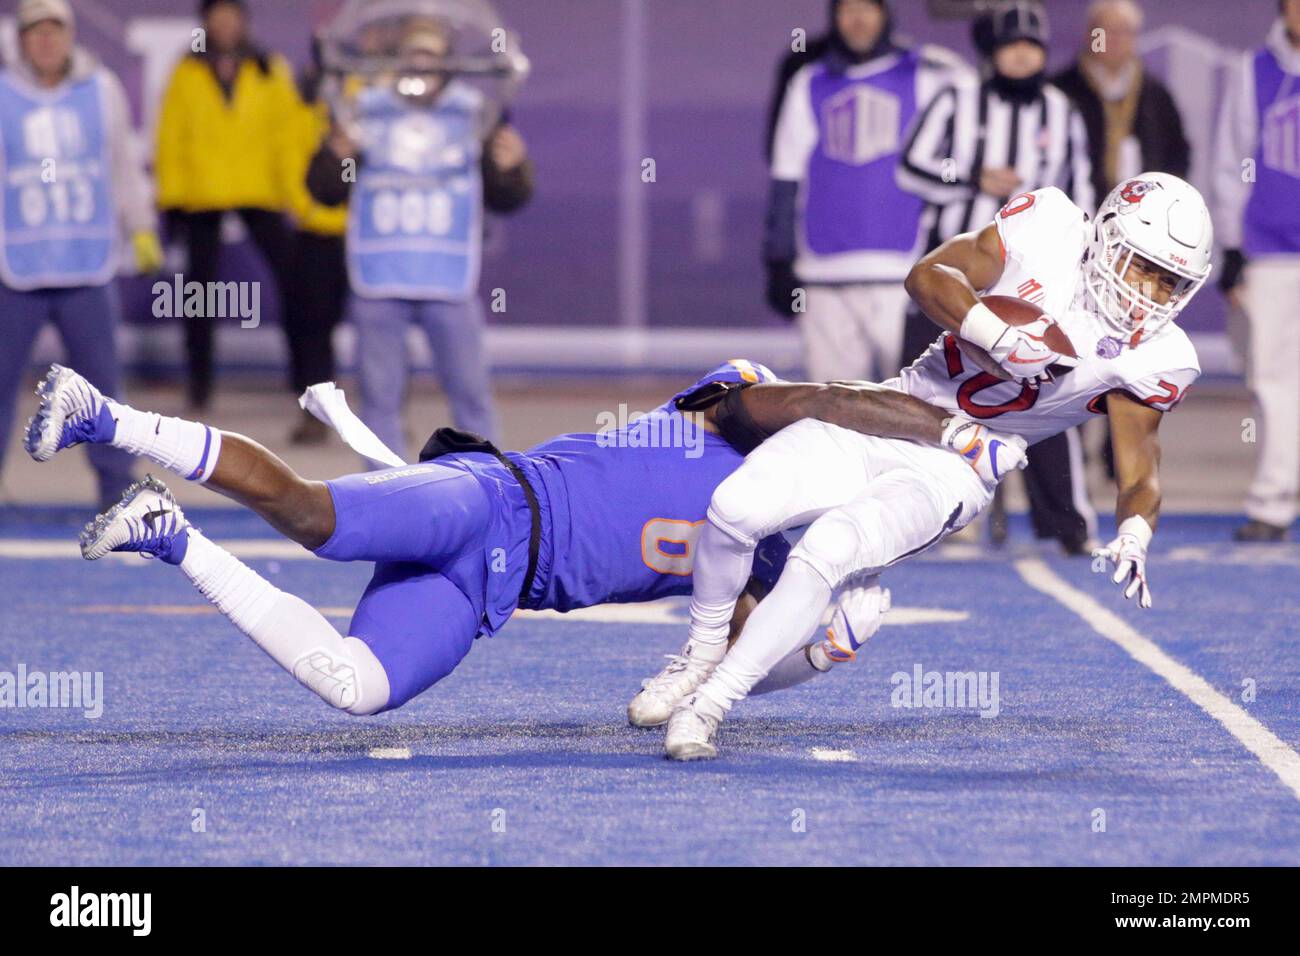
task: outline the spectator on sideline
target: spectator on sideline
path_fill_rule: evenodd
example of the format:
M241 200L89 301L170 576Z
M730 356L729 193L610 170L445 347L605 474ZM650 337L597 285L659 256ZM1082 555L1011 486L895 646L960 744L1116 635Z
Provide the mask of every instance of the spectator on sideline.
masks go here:
M122 379L114 335L121 311L115 281L122 229L129 235L137 267L144 272L156 272L163 260L144 170L131 149L131 114L121 82L75 42L75 19L66 0L22 0L17 11L20 57L0 74L0 186L5 215L0 224L0 426L0 463L7 447L19 387L30 384L25 374L33 343L47 321L58 329L68 361L111 397L123 398ZM131 457L104 445L90 445L87 452L97 476L100 503L114 502L131 479Z
M1247 54L1232 72L1219 117L1215 191L1220 205L1215 220L1221 245L1227 250L1219 284L1235 306L1245 310L1249 325L1247 377L1254 398L1258 448L1257 468L1245 502L1246 523L1235 531L1236 540L1248 542L1284 541L1296 516L1296 500L1300 487L1300 304L1300 0L1279 0L1280 18L1272 25L1263 48Z
M356 328L363 419L383 442L400 455L406 447L401 418L409 372L405 346L407 328L419 323L428 339L439 379L446 392L456 426L492 439L497 429L483 340L484 312L477 291L484 209L506 213L522 207L533 195L532 169L522 137L503 121L482 141L483 94L438 70L438 62L452 53L449 32L436 20L418 19L407 25L396 52L403 62L402 79L394 86L379 84L359 92L357 100L359 143L337 126L312 162L307 186L318 201L335 206L351 198L346 251L351 292L347 313ZM422 210L417 222L392 214L400 207ZM356 185L343 175L348 158L356 160ZM410 195L424 200L415 207L404 201Z
M825 52L792 75L783 98L772 151L771 181L763 254L767 269L767 300L778 315L797 317L803 342L806 375L813 380L888 378L898 372L907 296L902 283L916 256L917 225L923 203L897 187L893 175L904 133L916 113L965 66L950 53L934 47L908 48L894 44L887 0L831 0L831 38Z
M292 74L285 61L256 47L250 37L246 0L201 0L205 49L186 55L176 67L165 90L158 122L156 168L159 204L184 233L188 256L187 282L209 283L217 280L223 216L236 213L269 266L283 304L292 238L283 215L288 203L288 167L293 154L292 119L299 109ZM197 410L208 406L212 392L214 315L186 316L185 337L189 368L188 399Z
M285 295L285 331L289 348L291 389L298 395L312 384L334 380L336 371L331 335L342 319L348 295L348 284L344 245L348 211L346 204L327 206L312 198L306 184L307 170L330 128L329 107L321 94L321 76L318 39L313 41L313 62L299 79L300 105L293 124L294 140L288 183L290 207L295 228L291 269ZM290 435L290 444L313 445L326 442L329 428L305 410Z
M1079 60L1051 81L1072 99L1086 128L1094 194L1099 202L1118 184L1144 171L1159 171L1186 178L1190 164L1190 148L1177 107L1167 88L1155 77L1145 72L1138 51L1138 40L1144 21L1142 10L1134 0L1095 0L1088 12L1088 31Z
M913 128L896 172L899 185L927 201L922 227L928 252L956 234L979 230L1012 196L1056 185L1091 216L1095 205L1083 122L1067 96L1045 81L1049 34L1045 11L1038 2L1022 1L997 5L974 21L974 41L986 65L987 78L981 83L960 79L933 99ZM1035 445L1024 474L1034 530L1038 538L1055 538L1068 555L1088 552L1096 527L1096 515L1088 499L1080 439L1075 428ZM910 309L904 363L912 362L935 340L935 325L916 309ZM996 543L1006 536L1000 497L991 512L991 532ZM1029 289L1020 292L1030 302L1041 300L1045 294Z

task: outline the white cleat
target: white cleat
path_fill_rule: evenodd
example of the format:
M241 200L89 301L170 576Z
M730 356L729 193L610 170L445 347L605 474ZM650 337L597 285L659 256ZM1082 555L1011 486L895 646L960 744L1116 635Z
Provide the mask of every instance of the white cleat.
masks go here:
M665 741L665 753L670 760L687 761L716 758L718 754L715 738L721 719L715 705L696 694L680 704L672 713L668 724Z
M160 481L149 475L144 480L131 485L124 493L119 503L87 524L79 537L83 557L88 560L97 560L112 552L133 552L145 557L161 559L168 563L179 564L186 552L189 524L168 488Z
M667 655L669 663L658 675L643 682L643 688L628 705L628 720L631 725L641 727L657 727L667 722L678 704L697 689L711 674L726 652L726 642L714 645L689 640L679 655Z
M84 442L105 443L114 439L116 423L103 395L90 382L70 368L53 364L35 391L41 401L37 413L28 423L23 446L37 462L48 461L58 451Z

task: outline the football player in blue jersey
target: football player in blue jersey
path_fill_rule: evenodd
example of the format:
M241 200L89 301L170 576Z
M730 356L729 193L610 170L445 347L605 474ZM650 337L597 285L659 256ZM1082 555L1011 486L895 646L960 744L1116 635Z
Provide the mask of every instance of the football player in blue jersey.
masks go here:
M111 552L135 552L179 567L207 599L294 677L336 708L362 716L398 707L451 672L479 636L493 635L517 608L568 610L602 603L644 601L691 592L694 545L714 488L741 463L744 454L789 423L811 417L875 435L942 445L963 456L990 483L1025 463L1024 444L891 389L852 383L824 385L783 383L759 364L736 359L721 366L653 412L609 433L562 435L522 453L503 453L481 438L450 429L437 430L416 463L322 481L307 480L254 440L194 422L139 411L105 396L75 371L55 365L38 387L41 407L28 426L26 448L38 462L82 442L113 445L251 508L285 536L327 560L374 562L374 572L344 636L308 603L275 587L189 524L167 487L151 476L127 489L120 503L88 524L80 539L83 556L93 561ZM629 716L640 725L662 724L681 687L664 687L662 694L639 695ZM701 679L688 660L659 679L667 684ZM771 584L788 546L778 537L766 550Z

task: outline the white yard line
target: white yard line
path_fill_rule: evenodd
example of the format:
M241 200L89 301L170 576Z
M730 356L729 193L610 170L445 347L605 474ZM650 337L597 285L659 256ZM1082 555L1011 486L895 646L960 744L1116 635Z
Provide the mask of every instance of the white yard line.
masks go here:
M1161 648L1090 596L1070 586L1038 558L1016 561L1016 568L1027 584L1057 601L1079 616L1100 635L1118 645L1134 659L1155 673L1217 721L1235 738L1277 776L1296 798L1300 800L1300 755L1255 718L1214 688L1202 677L1164 652Z
M376 747L369 750L368 756L373 759L390 759L405 760L410 759L412 755L411 750L407 747Z
M826 762L856 762L857 758L853 751L817 747L813 747L810 751L812 756L815 760Z

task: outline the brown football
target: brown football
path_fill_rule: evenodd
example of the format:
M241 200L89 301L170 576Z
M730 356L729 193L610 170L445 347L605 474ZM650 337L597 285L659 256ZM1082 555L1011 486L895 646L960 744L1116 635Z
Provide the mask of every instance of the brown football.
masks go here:
M1014 296L1000 295L981 296L981 302L1008 325L1015 327L1026 325L1044 315L1043 310L1034 304ZM984 350L957 337L958 347L984 370L1003 380L1011 378ZM1077 353L1068 336L1059 324L1052 323L1044 335L1044 340L1048 347L1059 354L1077 359ZM1052 367L1062 371L1059 366Z

